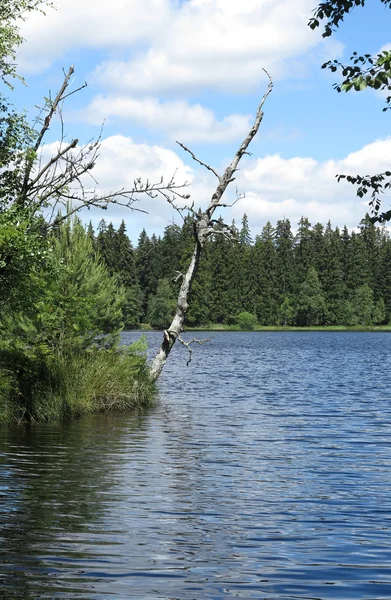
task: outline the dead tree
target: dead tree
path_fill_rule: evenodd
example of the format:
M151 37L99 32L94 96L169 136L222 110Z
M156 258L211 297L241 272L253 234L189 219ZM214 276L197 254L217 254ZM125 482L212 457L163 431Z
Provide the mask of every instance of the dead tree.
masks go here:
M15 157L10 169L15 174L15 165L19 174L19 184L11 186L7 197L8 207L13 206L22 210L27 209L30 218L40 215L44 215L48 228L56 225L81 209L95 207L107 209L109 205L115 204L141 212L146 212L134 204L145 194L153 198L161 194L171 202L188 198L184 191L189 182L177 183L173 177L166 181L162 178L153 182L139 178L134 179L133 186L129 189L124 188L104 193L97 192L98 184L92 173L98 159L102 132L97 138L81 146L78 139L66 139L62 114L62 107L67 98L83 89L87 83L76 89L71 89L74 70L73 65L64 76L64 80L55 98L49 97L31 133L33 141L27 144L25 150ZM44 160L42 150L45 136L53 125L56 115L60 121L60 137L56 150L50 158Z
M195 220L194 229L195 245L189 266L185 274L181 274L182 282L179 292L175 314L172 322L168 329L164 331L163 341L155 357L150 366L150 375L153 380L157 379L161 373L168 356L177 339L190 351L189 362L191 358L191 343L203 343L205 340L193 340L187 343L181 337L187 312L192 283L196 275L201 255L206 242L209 237L216 234L222 234L230 239L231 233L229 227L213 219L214 212L220 208L231 206L222 202L222 198L229 184L235 180L234 175L243 156L248 153L247 148L257 133L264 116L263 107L266 100L273 88L273 82L268 72L264 70L269 79L269 85L259 105L253 125L237 151L223 175L219 175L216 170L196 157L192 151L182 144L178 142L181 147L192 156L194 160L214 174L218 181L217 187L211 198L208 207L203 211L194 211L194 206L181 209L168 197L168 201L180 212L186 210L193 214Z

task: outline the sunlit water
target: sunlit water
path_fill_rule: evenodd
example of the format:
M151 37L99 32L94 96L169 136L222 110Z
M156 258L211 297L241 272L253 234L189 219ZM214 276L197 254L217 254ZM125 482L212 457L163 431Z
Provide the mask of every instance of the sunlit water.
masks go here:
M194 348L194 360L187 369L185 349L175 349L160 382L161 396L158 405L142 415L110 414L64 424L14 428L0 431L0 598L30 600L35 598L185 600L232 598L287 599L391 599L391 335L383 333L258 333L215 333L210 344ZM160 341L160 333L148 335L152 347ZM129 341L137 334L126 334Z

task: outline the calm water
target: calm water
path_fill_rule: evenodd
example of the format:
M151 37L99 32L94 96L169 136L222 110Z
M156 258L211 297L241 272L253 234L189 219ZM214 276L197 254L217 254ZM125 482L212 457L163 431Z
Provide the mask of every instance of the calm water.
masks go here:
M83 599L212 600L223 598L292 599L391 599L391 334L312 333L215 333L211 344L195 348L193 363L186 369L186 356L179 347L174 352L161 381L160 403L144 415L109 415L58 425L45 425L0 431L0 598L25 600L49 598ZM157 343L161 335L149 334L150 345Z

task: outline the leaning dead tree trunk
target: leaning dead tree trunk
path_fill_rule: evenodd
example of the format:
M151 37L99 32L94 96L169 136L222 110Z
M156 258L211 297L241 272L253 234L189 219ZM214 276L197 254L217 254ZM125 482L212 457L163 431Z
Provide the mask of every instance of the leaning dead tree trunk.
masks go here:
M190 350L190 342L185 342L181 337L186 316L192 283L196 275L203 248L208 238L212 235L219 233L229 236L230 228L223 224L219 223L220 230L216 228L217 222L212 218L216 209L231 206L222 202L222 198L229 184L235 179L234 175L243 156L248 153L247 148L258 131L264 115L263 106L273 87L273 82L268 72L264 70L269 79L269 85L259 105L253 125L222 176L217 173L213 168L200 160L187 148L182 144L178 142L185 151L189 152L194 160L212 172L218 178L218 184L212 196L208 206L204 211L196 212L191 208L187 208L195 217L194 233L195 237L195 246L189 266L185 274L183 274L174 318L168 329L164 331L163 341L150 367L150 375L154 381L159 377L169 354L177 339Z

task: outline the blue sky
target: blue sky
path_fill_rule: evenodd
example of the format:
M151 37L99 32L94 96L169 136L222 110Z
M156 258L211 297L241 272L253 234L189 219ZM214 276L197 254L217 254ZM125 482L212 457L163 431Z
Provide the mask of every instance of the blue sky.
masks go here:
M177 180L191 180L191 196L197 205L203 205L213 190L214 181L208 172L199 168L174 142L178 139L189 147L203 160L222 170L242 140L268 83L261 67L270 70L275 86L265 106L264 122L251 150L253 155L243 161L236 185L246 197L223 215L229 221L247 212L253 235L258 234L265 223L288 217L294 227L302 214L313 223L330 221L335 225L355 228L368 208L355 197L354 188L336 183L335 173L377 172L389 166L391 151L387 113L382 113L383 97L373 92L337 94L331 86L339 77L319 68L324 61L333 58L348 59L353 50L375 53L390 42L391 12L378 1L371 2L367 8L354 10L333 38L324 40L320 31L313 32L306 26L314 5L314 0L191 0L184 2L173 0L55 0L56 10L48 9L46 16L34 15L22 26L26 41L19 54L20 70L28 82L28 87L17 86L13 97L18 107L28 108L40 103L42 96L55 91L61 81L62 68L75 64L75 86L88 82L87 88L69 100L64 111L67 132L84 142L98 133L104 119L105 123L100 159L94 174L102 190L128 187L136 176L159 178L162 174L169 178L175 170ZM162 199L146 199L139 204L150 213L146 216L116 208L103 213L92 211L86 216L97 223L102 216L118 225L124 217L131 238L135 241L142 227L160 234L168 223L180 219ZM57 131L53 128L46 142L56 143Z

